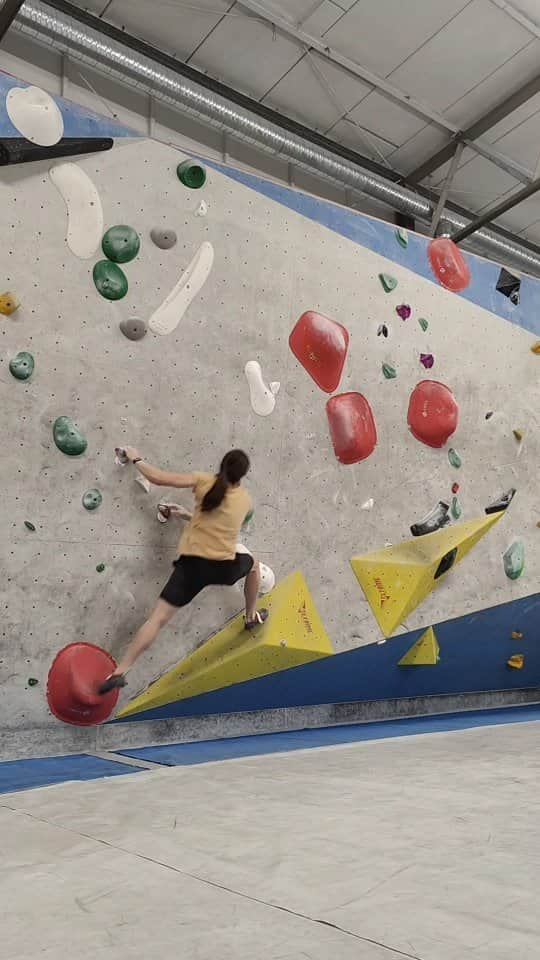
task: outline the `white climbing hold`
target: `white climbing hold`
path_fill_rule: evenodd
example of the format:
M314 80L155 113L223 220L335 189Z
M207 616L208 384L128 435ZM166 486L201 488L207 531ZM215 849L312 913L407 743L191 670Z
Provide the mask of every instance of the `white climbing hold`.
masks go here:
M168 296L153 314L150 319L148 325L150 330L159 335L168 335L174 331L193 300L201 290L211 271L214 259L214 251L212 245L206 240L199 249L176 285Z
M272 381L274 382L270 382L269 387L270 390L274 396L277 396L279 392L281 385L279 381Z
M74 255L82 259L88 259L94 255L101 242L104 222L101 200L95 185L87 174L79 167L72 163L64 163L53 166L49 172L50 179L63 197L67 211L67 244Z
M207 215L208 211L208 207L205 201L202 199L195 212L196 217L203 217Z
M247 379L250 392L250 399L252 408L255 413L260 416L268 416L273 412L276 403L275 394L265 383L263 379L261 367L257 361L248 361L245 366L245 374Z
M368 511L372 510L374 506L374 500L375 499L371 498L367 500L361 505L361 510Z
M143 489L146 493L150 493L151 485L150 481L146 477L139 473L138 473L136 477L136 481Z
M274 588L276 579L273 570L264 563L260 563L260 575L259 595L263 595L268 593Z
M59 142L63 136L64 128L63 116L55 100L45 91L35 86L23 87L12 87L8 92L6 98L6 108L10 121L23 136L34 144L45 146L52 146Z

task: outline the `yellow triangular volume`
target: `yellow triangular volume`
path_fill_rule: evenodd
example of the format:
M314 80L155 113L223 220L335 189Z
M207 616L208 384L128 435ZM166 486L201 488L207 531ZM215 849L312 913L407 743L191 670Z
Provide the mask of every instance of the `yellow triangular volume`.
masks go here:
M409 649L399 661L397 665L404 666L435 665L439 660L439 645L432 627L429 627Z
M118 717L123 717L279 671L330 655L333 650L301 572L293 572L264 597L264 605L271 614L264 624L250 632L245 630L243 616L239 615L229 622L224 628L144 691L119 712Z
M423 536L414 538L376 552L352 558L351 565L375 617L384 635L389 636L444 578L445 574L457 564L503 515L503 511L473 520L456 524Z

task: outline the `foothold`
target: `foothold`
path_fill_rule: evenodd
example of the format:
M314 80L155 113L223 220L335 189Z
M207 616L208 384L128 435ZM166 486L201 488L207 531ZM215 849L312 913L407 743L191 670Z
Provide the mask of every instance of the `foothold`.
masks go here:
M21 87L13 87L9 90L5 99L5 107L10 120L14 127L29 141L40 146L53 146L61 140L64 132L64 125L63 116L55 100L45 91L35 86Z
M37 678L32 677L28 678L27 683L29 687L34 687L38 685L39 684L39 680Z
M59 450L65 454L71 456L78 456L84 453L87 448L87 441L71 418L66 416L60 416L55 421L53 427L53 433L54 441Z
M131 318L121 321L119 325L121 331L125 337L132 341L139 341L147 334L147 326L144 320L132 316Z
M454 292L458 292L466 288L470 282L470 272L467 264L458 246L449 237L440 237L431 240L428 249L428 255L432 271L443 287Z
M532 352L536 355L540 355L540 340L537 340L531 347L531 352Z
M204 186L206 179L206 173L203 167L192 160L188 159L179 164L177 168L177 175L183 185L191 189L199 189Z
M387 273L379 273L379 279L382 286L385 292L390 293L397 287L398 283L397 279L391 275Z
M460 488L460 484L456 482L455 481L452 485L451 489L453 494L457 494Z
M150 232L150 236L152 241L159 249L168 250L174 247L177 242L177 235L174 230L165 228L153 228Z
M295 357L321 390L327 393L333 393L339 386L349 344L349 333L343 325L315 311L306 311L300 316L289 337L289 346Z
M408 245L409 239L407 230L403 228L397 228L395 232L395 236L397 241L401 247L406 248Z
M21 381L26 381L31 377L34 370L34 359L31 353L24 351L20 351L9 363L9 369L13 377Z
M426 332L429 326L429 324L427 320L423 318L418 318L418 322L423 332Z
M460 519L462 515L462 507L459 498L455 495L452 500L451 511L452 517L456 520Z
M170 334L174 331L193 300L200 292L211 271L214 260L214 250L211 243L205 240L171 292L153 314L149 321L149 330L161 336Z
M369 403L364 396L356 392L350 392L334 396L327 401L326 410L329 423L330 434L336 457L340 463L348 465L362 461L372 454L377 444L377 434L373 414Z
M424 380L417 384L410 397L408 411L408 426L414 437L421 442L433 448L439 448L444 446L457 427L459 410L456 402L449 388L440 382L429 380Z
M392 364L384 362L382 365L382 372L385 379L393 379L397 377L397 373L396 369Z
M274 410L276 402L275 394L267 387L263 379L261 367L257 361L248 361L245 366L244 370L247 380L250 393L250 400L253 411L258 415L262 417L270 415Z
M519 540L515 540L508 548L503 555L503 564L505 573L508 578L512 580L518 579L523 573L525 562L525 549L523 541Z
M125 225L115 225L107 230L102 241L102 249L105 256L114 263L119 263L123 264L131 261L136 258L140 250L140 239L138 234L132 227Z
M370 498L364 502L361 506L360 509L364 511L369 511L373 509L374 505L374 498Z
M519 631L512 631L511 636L512 639L522 639L523 637L523 633Z
M114 263L107 260L97 261L94 267L93 274L94 283L99 293L106 299L113 301L119 300L126 296L128 289L128 282L126 277L121 268Z
M99 246L103 231L103 211L100 196L93 182L81 167L73 163L62 163L51 168L49 172L50 179L60 193L66 206L67 216L67 230L66 239L68 247L74 255L82 259L88 259L94 255Z
M513 434L516 440L520 443L523 441L524 437L524 430L517 428L519 429L513 429Z
M106 568L104 563L101 563L96 566L96 572L100 573L104 572Z
M506 510L512 501L516 493L516 488L511 488L502 494L494 501L485 508L485 513L488 514L499 513Z
M82 498L82 503L84 508L89 511L94 511L101 505L103 498L101 492L96 488L91 488L85 492Z
M431 369L434 364L434 358L433 354L429 354L421 353L419 359L421 364L427 369Z
M205 217L208 212L208 207L206 202L203 199L198 206L195 212L195 216L200 217Z
M31 522L27 520L24 521L24 525L30 532L34 532L37 530L36 529L35 525Z
M451 466L457 469L461 468L462 464L462 461L460 456L454 448L449 448L448 453L448 459Z
M254 516L254 511L252 508L246 515L243 522L242 526L243 528L247 528L252 521Z
M0 295L0 314L8 316L12 315L20 306L20 301L14 293L10 292L6 292Z
M419 522L411 525L410 530L413 537L424 536L442 528L450 522L448 515L449 505L443 501L439 501L425 517Z
M388 336L388 328L386 324L380 324L377 331L377 336L381 336L381 335L385 338L389 337Z
M493 411L488 411L485 415L485 420L490 420L493 415Z
M514 669L522 669L524 665L524 654L512 654L507 661L507 667Z
M403 320L407 320L410 316L412 311L410 305L406 304L400 304L395 308L398 316Z

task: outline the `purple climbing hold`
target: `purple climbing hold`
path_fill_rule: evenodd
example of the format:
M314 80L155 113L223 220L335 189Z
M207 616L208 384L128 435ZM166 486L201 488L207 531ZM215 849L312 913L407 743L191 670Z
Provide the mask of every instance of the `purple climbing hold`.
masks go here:
M396 312L401 319L405 320L409 318L411 314L411 307L407 304L401 304L396 307Z
M434 364L434 356L431 354L420 353L420 363L427 369L431 369Z

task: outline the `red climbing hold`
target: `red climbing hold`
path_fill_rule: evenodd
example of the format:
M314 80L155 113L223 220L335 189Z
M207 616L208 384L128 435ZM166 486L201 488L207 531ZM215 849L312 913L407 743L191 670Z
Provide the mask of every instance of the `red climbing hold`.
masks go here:
M47 698L50 710L57 718L67 723L83 726L88 726L101 723L108 719L118 701L119 689L102 696L97 693L97 688L116 667L116 663L110 654L98 646L83 642L76 642L68 645L58 652L49 671L47 687Z
M454 292L458 292L466 288L471 281L469 268L458 246L449 237L440 237L431 241L428 248L428 255L433 273L444 287Z
M460 488L460 484L456 482L455 481L452 485L451 490L453 494L457 494Z
M349 465L365 459L371 455L377 443L377 436L375 423L370 405L364 396L356 392L349 392L332 397L327 402L326 407L332 441L336 457L340 463Z
M293 354L319 387L327 393L331 393L338 388L348 349L349 335L345 327L339 323L313 311L307 311L301 315L289 337L289 344Z
M408 412L408 426L414 437L421 442L431 447L439 448L444 446L457 427L459 410L457 403L450 389L442 383L431 380L425 380L418 383L410 396Z

